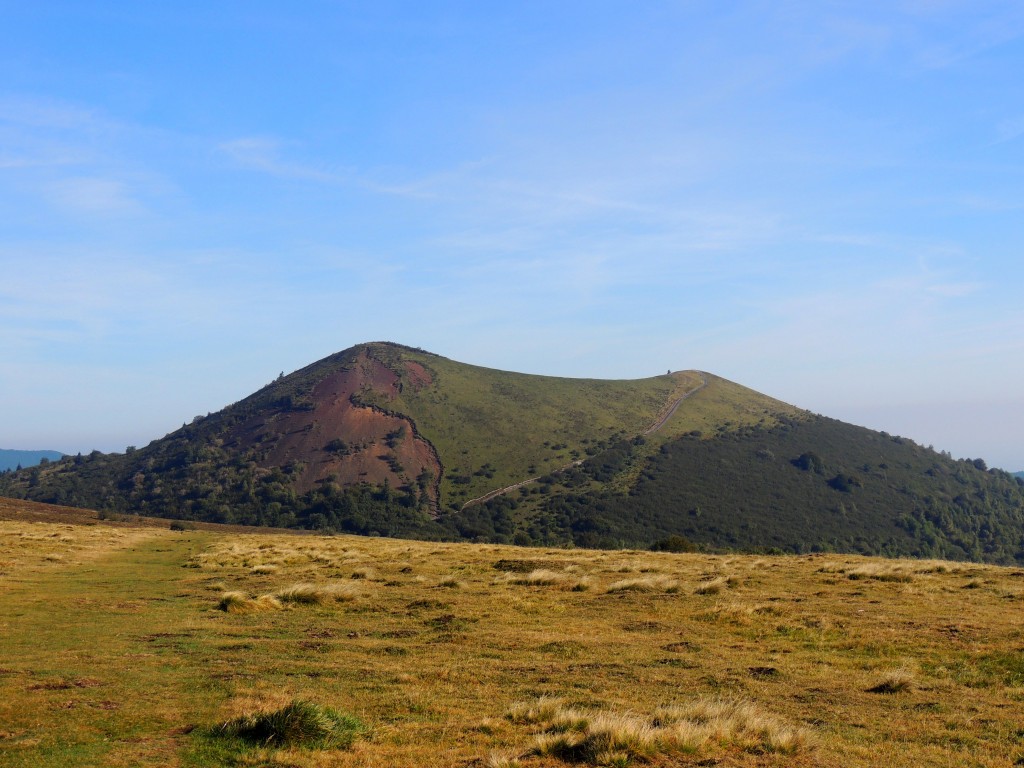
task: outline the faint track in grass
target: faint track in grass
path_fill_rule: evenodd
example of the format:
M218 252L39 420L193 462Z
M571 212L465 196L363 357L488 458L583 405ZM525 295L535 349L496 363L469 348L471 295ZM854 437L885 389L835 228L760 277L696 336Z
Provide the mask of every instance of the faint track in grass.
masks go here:
M698 372L702 382L693 389L688 391L673 401L663 415L659 416L653 424L641 433L641 436L646 436L654 433L661 429L676 412L680 405L687 399L707 386L708 382L704 372ZM511 485L491 491L481 496L465 501L459 511L463 511L471 506L484 503L492 499L537 481L545 475L539 475L521 481ZM571 468L582 464L584 460L576 460L545 474L557 474Z
M706 387L708 383L706 375L702 372L698 372L702 382L698 386L682 395L673 402L668 411L646 430L642 434L646 436L654 433L663 427L666 422L673 416L681 404L687 399L701 390Z

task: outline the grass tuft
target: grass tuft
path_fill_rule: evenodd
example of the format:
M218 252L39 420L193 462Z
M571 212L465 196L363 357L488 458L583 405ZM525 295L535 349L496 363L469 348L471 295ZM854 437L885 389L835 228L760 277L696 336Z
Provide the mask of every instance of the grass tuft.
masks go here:
M910 691L913 687L914 679L912 674L906 669L892 670L884 676L882 680L875 685L867 689L867 692L886 694L894 694Z
M274 597L284 603L290 603L310 605L320 605L333 601L340 602L354 599L357 593L355 589L346 585L321 586L308 583L298 583L282 589L275 593Z
M310 604L324 604L332 597L331 591L324 587L306 583L298 583L277 591L275 595L278 599L285 603Z
M282 708L269 712L259 712L242 716L221 724L217 729L219 735L237 738L263 746L289 746L326 749L338 749L350 747L356 736L365 730L359 720L350 715L305 700L294 700Z
M677 580L664 576L647 576L621 580L614 582L606 588L606 593L631 592L659 592L674 593L680 591L680 585Z
M485 768L522 768L523 765L518 756L505 752L496 752L490 754L484 763Z
M695 588L694 593L700 595L712 595L720 593L724 589L728 588L730 582L724 576L702 582Z
M804 729L792 727L763 712L750 702L701 699L682 705L659 709L653 717L647 718L630 713L609 711L586 712L564 707L558 699L543 698L533 705L521 705L508 714L514 723L541 726L541 732L536 735L530 753L542 757L552 757L562 761L598 766L623 765L682 755L692 755L715 746L740 748L746 751L792 755L812 749L811 734Z
M218 603L218 608L223 611L231 613L255 613L281 609L281 603L276 597L269 595L264 595L254 599L248 597L245 593L237 591L229 591L222 594Z
M548 569L535 569L527 573L511 575L507 582L512 584L528 586L547 586L559 584L566 580L565 575Z

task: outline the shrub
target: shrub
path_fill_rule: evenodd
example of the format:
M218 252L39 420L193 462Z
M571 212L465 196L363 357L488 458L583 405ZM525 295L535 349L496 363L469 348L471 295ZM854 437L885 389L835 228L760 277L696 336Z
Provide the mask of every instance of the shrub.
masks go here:
M677 553L687 553L697 551L697 546L684 536L676 535L671 535L653 543L650 547L650 551L657 551Z

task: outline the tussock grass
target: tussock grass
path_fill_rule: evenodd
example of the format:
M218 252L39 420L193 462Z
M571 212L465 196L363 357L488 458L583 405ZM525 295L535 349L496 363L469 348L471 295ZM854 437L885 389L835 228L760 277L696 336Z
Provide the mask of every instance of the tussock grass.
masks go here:
M262 746L293 746L322 749L343 749L351 746L356 737L365 730L361 722L353 716L304 700L294 700L282 708L272 711L261 711L239 717L221 724L216 730L217 735L237 738Z
M606 587L606 593L635 592L658 592L675 593L680 591L681 587L679 581L673 578L665 576L647 576L616 581Z
M907 668L901 668L887 672L878 683L868 688L867 691L872 693L891 694L902 693L912 690L914 686L914 676Z
M523 764L519 756L507 751L492 752L484 762L485 768L523 768Z
M806 729L793 727L761 710L751 702L710 699L698 699L688 703L659 709L650 717L619 711L586 711L565 707L559 699L544 698L531 705L520 705L509 712L509 717L514 723L538 726L540 731L534 738L530 754L590 765L628 765L635 761L648 762L662 756L695 754L735 746L744 750L793 755L811 750L813 746L812 734Z
M311 605L321 605L332 601L341 602L353 600L359 594L358 590L344 584L325 586L302 582L280 589L272 596L284 603L289 603Z
M713 595L718 594L729 587L729 580L725 577L720 577L702 582L695 588L694 593L700 595Z
M565 574L546 569L534 569L527 573L523 574L517 574L513 573L508 575L507 583L526 586L547 586L561 584L565 582L567 578Z
M910 583L913 579L913 575L905 567L897 565L893 566L873 563L860 566L846 571L847 577L852 580L865 579L871 579L877 581Z
M246 614L277 610L282 609L282 603L277 597L270 595L263 595L256 598L251 598L241 591L229 591L222 594L217 606L220 610L230 613Z
M277 591L275 595L281 602L316 605L325 603L333 596L328 588L308 583L298 583Z
M495 579L494 584L507 584L536 587L545 586L553 586L562 589L575 592L581 592L589 590L593 585L592 579L588 576L577 576L578 567L573 567L571 571L567 568L566 572L560 572L549 569L534 569L526 573L514 572L507 572Z
M552 721L563 709L563 699L558 697L541 696L533 703L520 703L513 706L506 715L514 724L534 724Z

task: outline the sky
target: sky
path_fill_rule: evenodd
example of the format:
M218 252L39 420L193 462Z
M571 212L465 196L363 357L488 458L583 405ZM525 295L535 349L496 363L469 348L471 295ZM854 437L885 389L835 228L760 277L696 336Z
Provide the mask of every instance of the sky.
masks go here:
M390 340L492 368L573 377L638 378L686 368L710 371L792 404L1016 471L1024 462L1024 4L981 0L769 1L343 2L66 2L0 2L0 447L73 452L142 446L198 416L235 402L278 376L363 341Z

